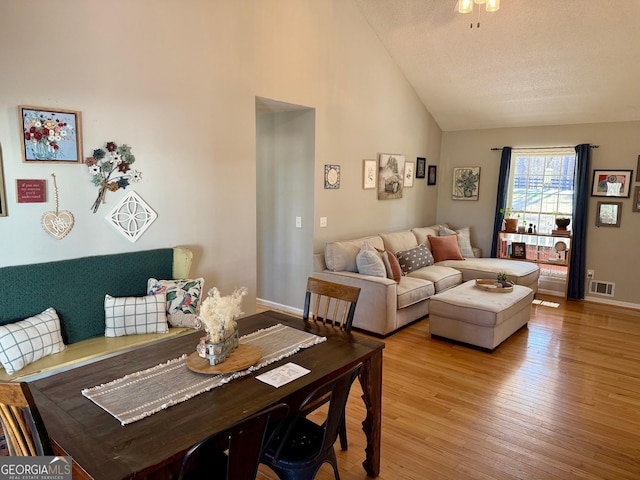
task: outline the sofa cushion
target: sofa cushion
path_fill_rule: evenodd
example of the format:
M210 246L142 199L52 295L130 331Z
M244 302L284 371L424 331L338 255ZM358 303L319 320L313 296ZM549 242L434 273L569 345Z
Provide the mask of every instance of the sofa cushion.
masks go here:
M428 237L432 247L432 251L435 261L438 262L445 260L464 260L459 248L457 240L457 235L451 235L449 236L438 237L430 236Z
M434 284L435 292L439 293L456 286L462 283L462 273L456 269L440 265L431 265L410 273L408 276L430 281Z
M432 225L434 226L422 227L416 227L411 230L415 237L418 244L424 244L432 251L431 245L428 236L430 235L435 236L439 236L439 229L440 225Z
M152 333L168 333L168 327L166 313L166 294L161 294L138 297L113 297L107 294L104 301L105 319L105 337Z
M54 308L48 308L43 312L30 318L6 325L0 326L0 362L8 374L12 374L22 369L27 365L48 355L60 352L65 349L61 334L60 323L57 313Z
M356 257L356 262L359 273L379 277L387 277L387 271L386 269L380 253L370 246L368 242L365 241Z
M471 243L470 238L470 231L468 227L460 228L462 229L453 230L449 228L442 224L439 229L439 236L457 235L458 246L463 257L468 258L474 258L475 256Z
M435 285L430 281L418 278L403 276L397 286L397 307L400 309L421 302L435 294Z
M498 272L503 271L507 273L508 279L516 284L527 286L536 292L540 270L537 264L531 262L519 261L515 261L508 259L486 258L474 258L463 261L447 260L437 264L457 269L462 273L463 278L463 282L475 279L495 279Z
M434 264L434 259L428 248L424 245L418 245L417 247L407 250L397 252L396 256L404 275L430 265Z
M325 250L325 262L328 270L333 271L348 271L358 273L356 258L363 243L366 242L373 247L379 249L384 249L384 245L381 237L377 235L350 240L326 243Z
M379 234L384 243L384 248L389 250L395 253L401 251L410 249L418 246L415 236L410 230L395 232L387 234Z

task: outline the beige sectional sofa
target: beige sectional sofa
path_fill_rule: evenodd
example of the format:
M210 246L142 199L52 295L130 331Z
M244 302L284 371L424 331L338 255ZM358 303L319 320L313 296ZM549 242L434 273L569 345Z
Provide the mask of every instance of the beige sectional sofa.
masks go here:
M385 336L408 324L429 314L429 300L432 296L469 280L484 278L496 278L498 272L505 271L510 281L530 288L536 293L539 274L538 265L529 262L490 258L480 258L482 252L470 245L468 228L453 231L446 224L415 228L397 232L379 234L355 239L327 243L324 253L315 255L313 277L362 288L353 323L355 328L381 336ZM361 273L358 268L358 254L370 246L384 256L385 250L394 254L401 252L401 257L406 257L406 252L412 252L420 245L425 245L437 260L433 264L408 271L401 276L394 275L399 281L389 277L394 276L387 262L387 276ZM464 252L462 259L438 259L444 255L431 245L429 236L438 237L455 232L460 254ZM440 244L441 240L433 242Z

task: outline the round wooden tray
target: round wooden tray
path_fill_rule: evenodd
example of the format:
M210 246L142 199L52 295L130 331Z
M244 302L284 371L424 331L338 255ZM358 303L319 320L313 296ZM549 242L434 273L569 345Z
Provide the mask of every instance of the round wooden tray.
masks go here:
M186 361L187 367L194 372L206 374L217 374L234 372L246 369L257 362L261 356L260 350L256 347L245 344L240 344L229 356L225 362L215 365L210 365L208 360L199 356L198 352L194 352L189 355Z
M486 279L476 279L475 286L483 290L495 293L508 293L513 291L513 285L506 287L500 287L496 280Z

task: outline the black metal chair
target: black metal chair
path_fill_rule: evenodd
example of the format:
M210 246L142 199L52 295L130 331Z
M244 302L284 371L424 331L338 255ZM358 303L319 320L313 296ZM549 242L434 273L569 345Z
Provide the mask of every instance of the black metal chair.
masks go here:
M200 441L187 452L183 460L178 480L197 480L205 478L210 478L234 480L255 480L261 456L265 447L278 430L280 421L285 419L290 409L286 404L282 403L259 412L232 426L224 432L211 435Z
M53 451L47 431L36 406L27 382L0 382L0 417L10 455L21 456L34 456L53 455Z
M304 400L298 412L293 416L268 445L262 457L262 463L268 466L283 480L306 480L314 478L323 463L327 462L332 465L336 480L340 479L335 451L333 446L337 439L350 389L353 382L358 375L363 364L359 364L319 387ZM327 413L325 421L320 425L306 418L305 406L326 395L329 397Z

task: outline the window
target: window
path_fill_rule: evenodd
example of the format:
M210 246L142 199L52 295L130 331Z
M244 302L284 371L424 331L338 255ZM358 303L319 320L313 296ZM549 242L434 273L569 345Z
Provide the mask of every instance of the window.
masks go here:
M519 215L521 225L525 220L527 225L535 225L538 233L549 233L556 228L555 223L556 216L560 216L572 218L573 212L574 176L576 157L574 148L565 149L513 149L511 157L511 175L509 181L510 189L507 204L515 215Z

